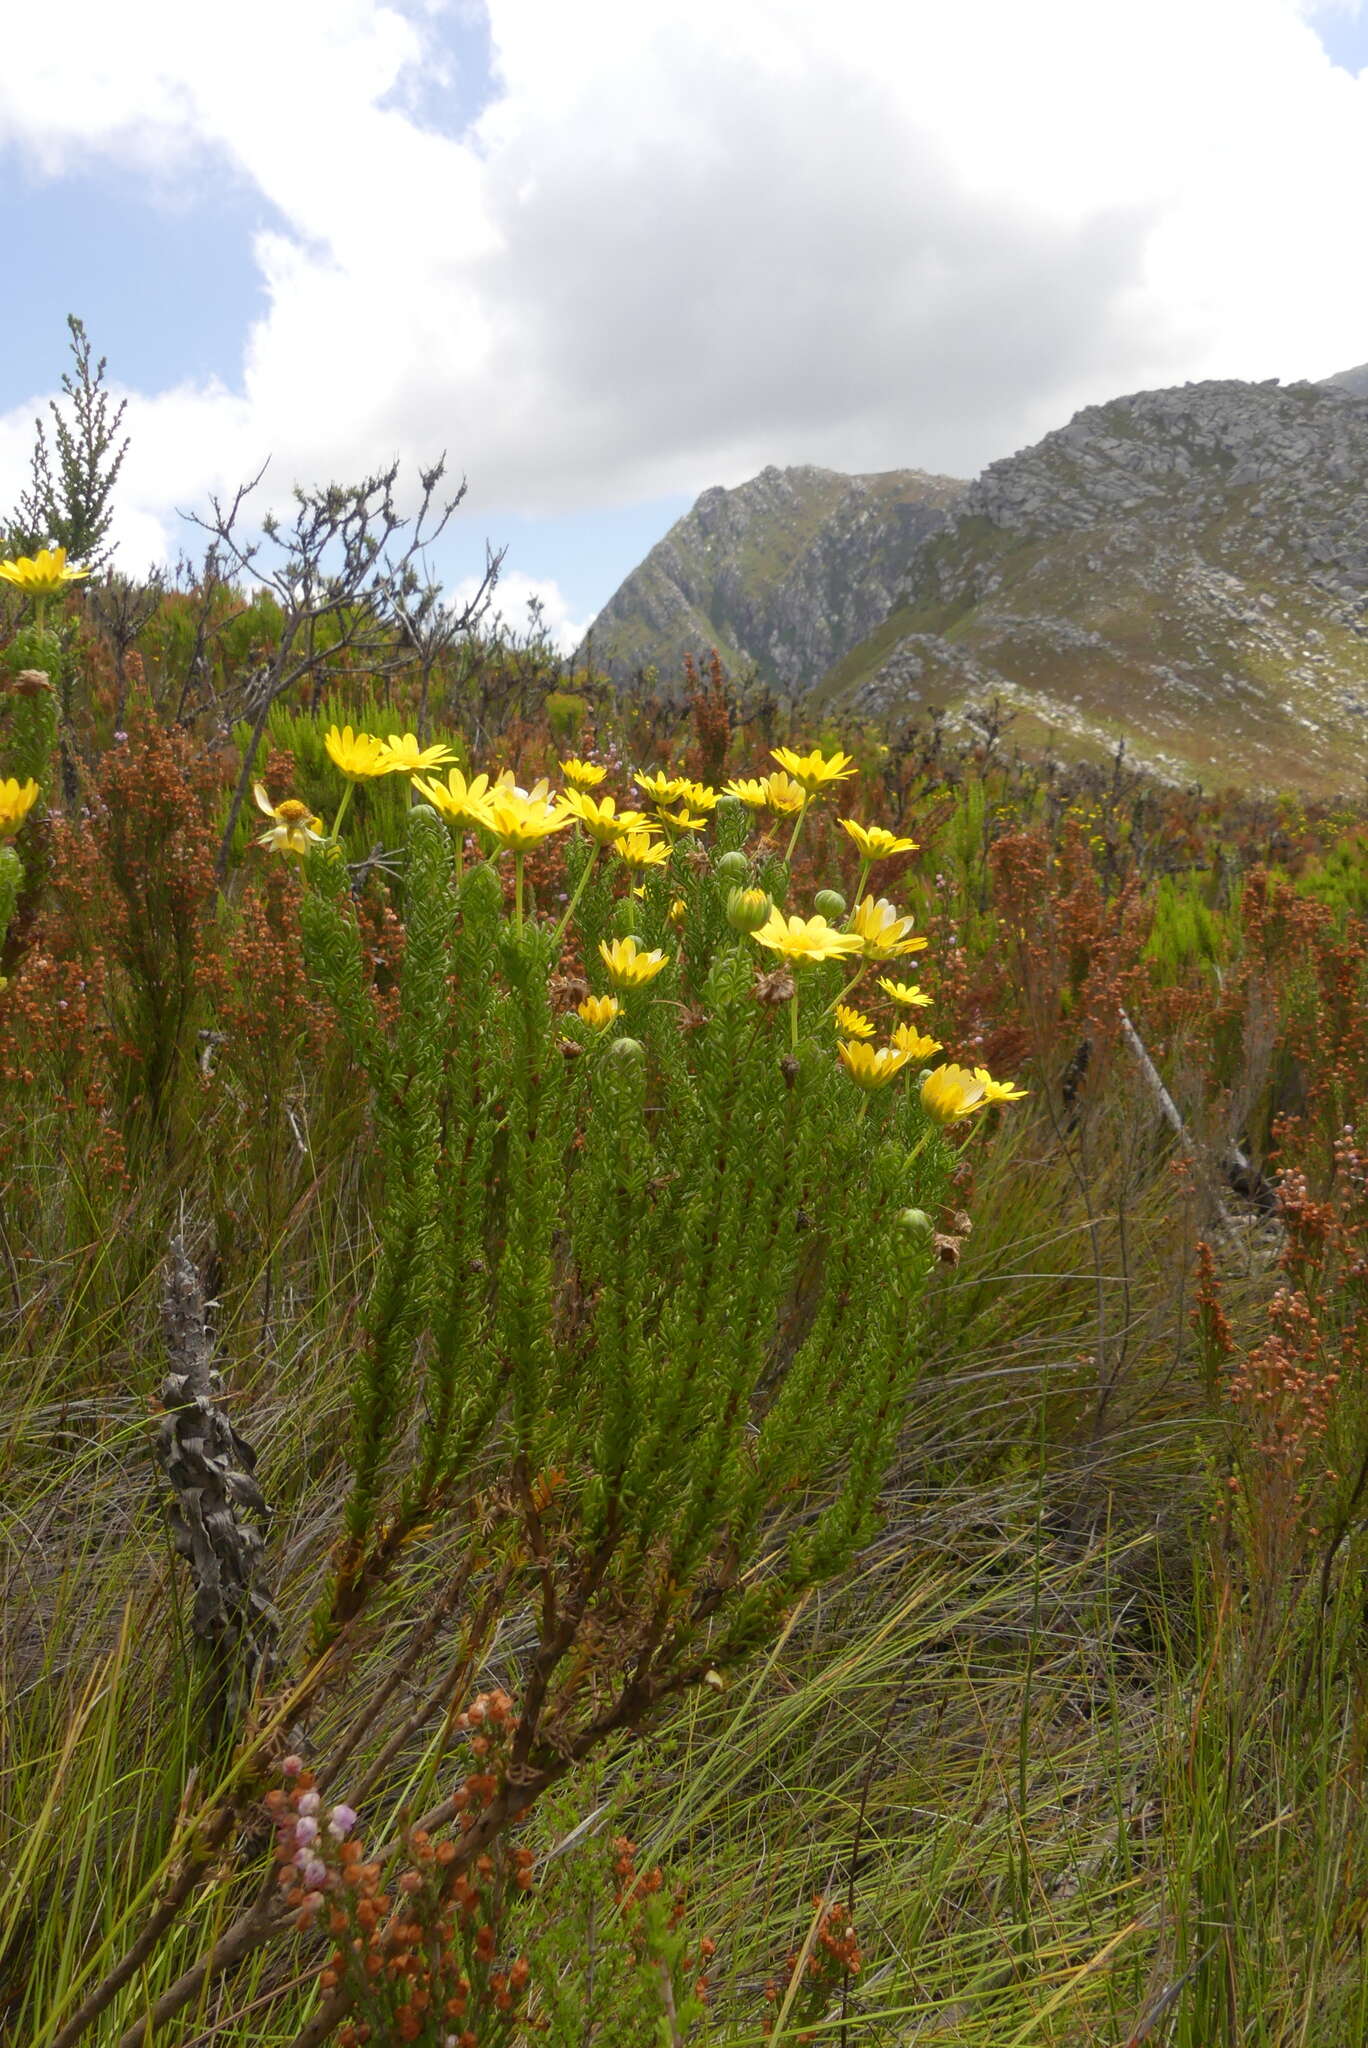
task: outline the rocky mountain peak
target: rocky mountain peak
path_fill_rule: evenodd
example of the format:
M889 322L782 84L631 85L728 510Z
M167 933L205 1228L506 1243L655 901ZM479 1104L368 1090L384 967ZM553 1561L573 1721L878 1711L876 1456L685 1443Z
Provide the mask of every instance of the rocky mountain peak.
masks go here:
M954 518L913 555L891 617L828 677L823 696L858 714L887 718L935 706L955 718L995 695L1015 714L1019 740L1100 754L1120 741L1162 773L1211 781L1349 788L1368 767L1368 407L1343 380L1320 384L1218 380L1129 395L1085 410L1031 447L990 465L970 488Z
M709 487L624 583L597 618L581 653L623 685L650 665L668 680L678 675L685 654L704 655L715 645L733 674L752 674L787 696L809 687L888 615L908 560L928 535L940 528L966 489L960 481L903 469L855 477L810 465L782 468L772 465L736 488Z

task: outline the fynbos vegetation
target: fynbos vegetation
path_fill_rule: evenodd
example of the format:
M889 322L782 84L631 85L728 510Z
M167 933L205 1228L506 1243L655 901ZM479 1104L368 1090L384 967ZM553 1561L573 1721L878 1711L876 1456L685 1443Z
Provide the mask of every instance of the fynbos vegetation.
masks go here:
M146 592L86 572L47 530L0 563L0 1312L6 1500L0 2011L15 2042L118 2044L836 2043L1344 2044L1368 2035L1361 1929L1368 1175L1359 1108L1368 1079L1368 832L1352 809L1189 793L928 731L804 731L690 667L680 696L634 697L437 606L389 477L301 496L258 557L219 508L206 563Z

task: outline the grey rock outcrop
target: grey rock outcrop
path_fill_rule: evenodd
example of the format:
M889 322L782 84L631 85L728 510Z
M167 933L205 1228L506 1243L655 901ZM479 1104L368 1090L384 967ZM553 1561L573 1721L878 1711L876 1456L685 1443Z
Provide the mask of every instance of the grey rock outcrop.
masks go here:
M715 645L732 673L750 673L786 696L809 689L891 611L910 556L942 526L966 489L960 481L903 470L854 477L815 467L769 468L736 489L708 489L626 580L598 616L577 659L591 653L594 666L625 686L646 667L655 667L666 684L678 678L685 653L704 658Z
M1130 754L1177 778L1347 790L1368 774L1362 704L1368 697L1368 405L1355 392L1352 372L1321 385L1216 381L1134 395L1087 409L1033 446L989 466L970 488L952 520L912 555L892 616L827 678L820 696L835 708L885 720L932 707L971 722L986 695L999 695L1015 715L1016 738L1094 754L1125 740Z

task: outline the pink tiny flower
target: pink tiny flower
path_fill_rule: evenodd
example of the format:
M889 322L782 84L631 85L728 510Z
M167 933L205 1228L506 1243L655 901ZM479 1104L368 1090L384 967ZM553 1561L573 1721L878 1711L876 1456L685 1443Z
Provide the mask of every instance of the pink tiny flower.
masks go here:
M317 1820L308 1814L296 1821L294 1832L296 1842L302 1845L311 1843L317 1839L319 1829Z
M282 1760L281 1767L282 1772L285 1776L290 1777L297 1775L304 1767L302 1758L297 1755L292 1754L287 1756Z
M299 1796L297 1807L300 1815L316 1815L320 1808L321 1800L317 1791L307 1791Z
M319 1858L313 1857L303 1866L301 1874L306 1885L315 1891L321 1891L327 1884L329 1875L327 1867Z
M357 1813L346 1804L338 1804L331 1811L329 1822L329 1833L338 1841L344 1840L357 1822Z

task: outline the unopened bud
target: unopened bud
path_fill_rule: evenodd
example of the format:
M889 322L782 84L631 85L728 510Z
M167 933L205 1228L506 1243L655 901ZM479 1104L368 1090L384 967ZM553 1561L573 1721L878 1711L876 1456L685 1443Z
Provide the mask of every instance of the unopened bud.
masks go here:
M931 1217L921 1208L909 1207L900 1211L897 1220L900 1229L916 1241L929 1244L934 1234L934 1227Z
M750 863L745 854L737 850L732 850L722 854L716 862L715 872L719 881L735 885L743 884L748 880L750 872Z
M767 892L758 888L734 888L729 891L726 904L726 916L729 927L736 933L749 933L759 930L765 923L771 911L771 902Z
M840 892L833 889L823 889L817 893L814 899L814 911L830 921L844 916L847 909L846 899Z
M646 1050L642 1042L632 1037L623 1036L613 1040L608 1049L609 1057L626 1062L636 1062L645 1059Z

